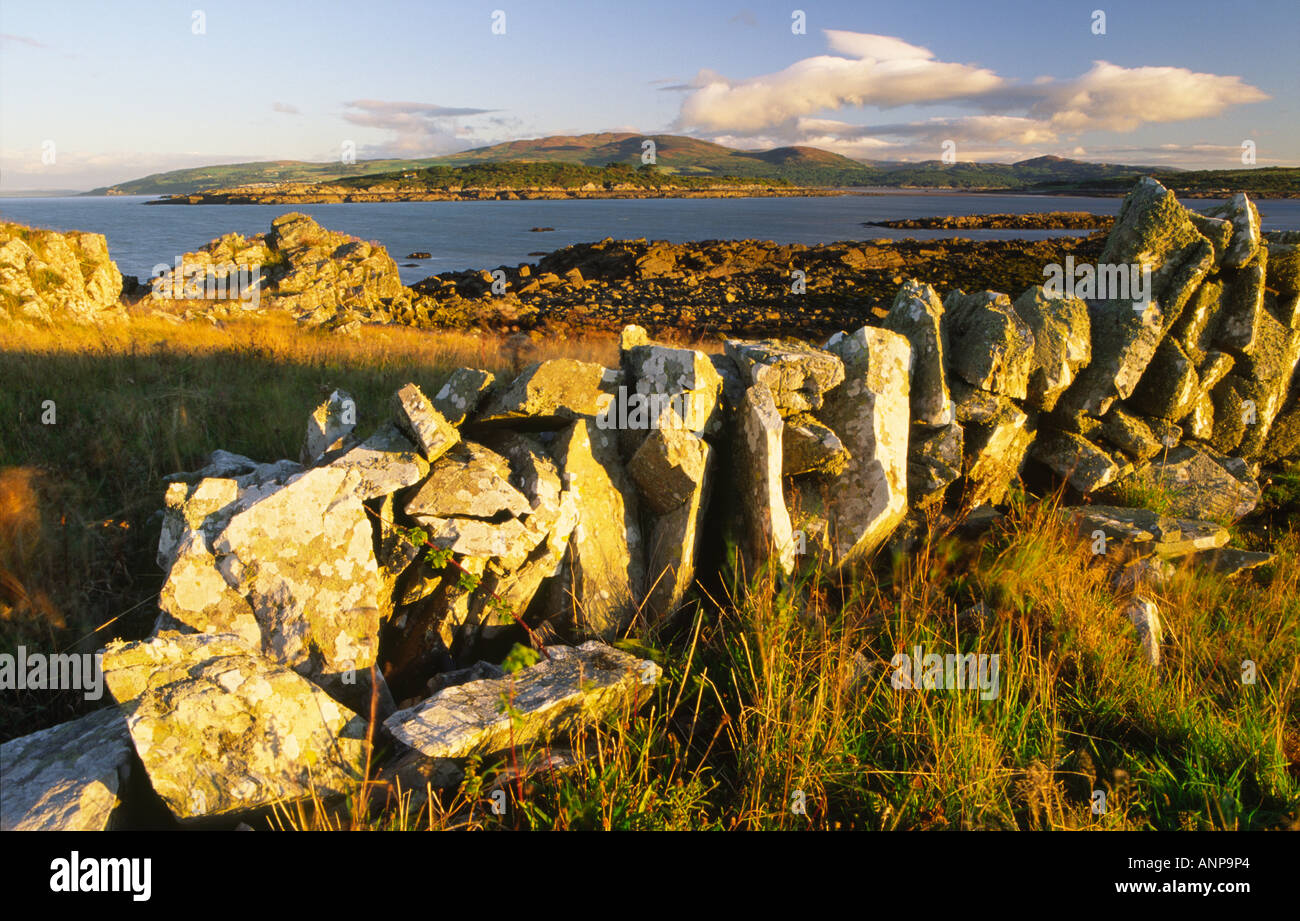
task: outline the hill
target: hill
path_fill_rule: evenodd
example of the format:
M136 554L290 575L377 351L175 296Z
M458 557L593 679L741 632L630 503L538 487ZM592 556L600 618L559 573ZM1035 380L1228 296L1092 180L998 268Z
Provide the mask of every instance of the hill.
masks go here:
M759 179L806 187L857 187L936 188L1121 195L1138 176L1152 175L1177 192L1206 195L1238 190L1264 197L1293 197L1300 194L1300 168L1196 171L1080 161L1048 155L1014 163L858 161L814 147L792 146L760 151L737 149L691 137L623 132L550 137L512 141L444 156L419 159L371 159L348 164L280 160L213 166L159 173L93 191L86 194L184 194L270 183L326 183L345 180L358 186L388 178L388 174L442 167L464 167L506 163L559 163L601 168L613 165L640 167L646 141L654 142L655 166L658 174L685 177Z

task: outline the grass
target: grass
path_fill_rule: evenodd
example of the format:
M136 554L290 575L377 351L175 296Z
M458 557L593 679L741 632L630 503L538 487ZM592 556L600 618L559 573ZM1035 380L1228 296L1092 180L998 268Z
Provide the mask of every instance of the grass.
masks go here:
M1167 636L1160 668L1148 667L1109 580L1082 542L1059 525L1051 501L1015 500L1004 523L980 540L932 532L912 552L845 579L810 558L789 585L728 563L701 587L696 608L669 629L636 628L628 643L661 662L665 677L645 705L616 715L573 740L577 767L511 780L511 758L472 763L458 792L405 791L391 798L361 786L345 802L284 804L263 822L272 828L1037 829L1300 828L1300 536L1299 467L1275 473L1265 504L1278 563L1264 573L1230 583L1205 570L1182 566L1156 596ZM566 355L614 363L618 344L612 339L534 342L386 328L353 340L276 323L183 324L148 317L118 327L17 330L0 348L0 576L0 652L19 645L94 650L114 634L143 636L152 625L150 603L162 580L153 562L165 473L197 467L216 446L264 459L297 456L307 412L337 386L355 394L363 432L379 421L395 388L410 380L431 388L459 364L509 371L540 358ZM895 689L892 658L919 645L927 652L998 655L998 692ZM5 691L0 739L67 719L86 705L80 700ZM55 400L57 425L41 425L42 400ZM501 816L490 809L493 790L505 790L509 806ZM987 605L984 617L958 616L978 601ZM1091 811L1097 790L1106 793L1104 814Z

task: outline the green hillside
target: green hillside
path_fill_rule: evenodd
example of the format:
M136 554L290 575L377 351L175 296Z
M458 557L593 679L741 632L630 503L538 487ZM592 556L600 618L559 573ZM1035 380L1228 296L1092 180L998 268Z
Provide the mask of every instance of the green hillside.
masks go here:
M1127 165L1084 162L1047 155L1011 164L979 162L862 162L812 147L784 147L763 151L739 150L696 138L628 133L600 133L513 141L434 158L361 160L354 164L275 161L213 166L158 173L86 194L182 194L261 183L346 181L359 187L391 179L393 175L434 168L479 167L491 164L566 164L602 168L615 164L635 170L641 166L645 140L654 141L655 173L661 176L762 179L806 187L855 187L936 188L1122 194L1137 176L1151 174L1177 192L1243 191L1264 197L1300 195L1300 169L1278 167L1240 170L1186 171ZM423 177L422 181L453 182L440 173Z

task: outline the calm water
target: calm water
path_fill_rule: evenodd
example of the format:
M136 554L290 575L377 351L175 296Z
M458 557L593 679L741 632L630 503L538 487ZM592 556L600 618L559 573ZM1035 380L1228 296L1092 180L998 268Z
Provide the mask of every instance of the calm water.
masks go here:
M537 261L528 254L608 237L661 239L676 242L715 239L756 239L811 244L848 240L964 237L988 239L1049 237L1051 231L901 231L860 226L865 221L931 216L1069 210L1114 215L1121 199L936 193L804 198L610 200L568 201L351 203L298 206L327 228L384 244L399 264L417 262L400 270L406 284L448 270L479 269ZM156 263L167 263L232 230L247 235L268 231L272 218L296 209L281 205L210 205L145 207L146 196L0 199L0 216L8 220L63 231L76 229L106 234L111 253L123 273L147 278ZM1271 200L1258 203L1265 229L1300 229L1300 200ZM412 251L430 252L430 260L402 258ZM1216 204L1210 200L1193 200L1189 204L1202 210ZM553 232L529 232L532 227L554 227Z

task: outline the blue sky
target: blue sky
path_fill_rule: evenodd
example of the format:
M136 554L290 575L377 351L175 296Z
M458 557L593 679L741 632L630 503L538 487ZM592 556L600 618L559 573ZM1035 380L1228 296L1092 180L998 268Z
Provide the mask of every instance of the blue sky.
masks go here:
M937 159L950 139L959 159L1012 161L1042 154L1199 168L1241 166L1241 142L1254 141L1258 165L1300 165L1300 9L1293 0L1148 2L811 2L530 2L442 3L356 2L78 2L5 0L0 12L0 189L90 188L166 169L256 159L334 160L349 140L359 156L428 156L518 138L617 130L686 134L750 148L806 143L862 159ZM1094 34L1094 9L1105 12L1105 34ZM792 32L796 8L805 14L805 34Z

